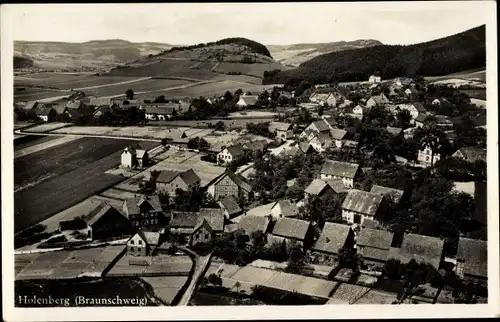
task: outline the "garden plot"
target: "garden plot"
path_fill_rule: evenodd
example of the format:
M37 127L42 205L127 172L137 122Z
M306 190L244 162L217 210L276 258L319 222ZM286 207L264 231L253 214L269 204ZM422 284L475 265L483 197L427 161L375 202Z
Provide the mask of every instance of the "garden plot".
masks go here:
M279 272L247 266L237 271L231 278L232 279L245 282L263 285L268 285L269 280L275 279L275 277Z
M96 258L103 252L103 248L86 248L88 249L83 249L74 251L71 253L69 255L63 262L64 263L87 263L91 262Z
M341 283L340 284L330 296L331 298L350 302L355 300L359 298L368 291L370 290L370 288L356 285L353 284Z
M78 262L66 263L66 262L59 265L58 266L54 271L51 276L52 279L74 278L81 275L81 274L85 272L85 270L89 264L89 263L82 262Z
M67 127L71 127L73 123L65 123L55 122L53 123L48 123L39 125L23 130L25 132L44 133L49 132Z

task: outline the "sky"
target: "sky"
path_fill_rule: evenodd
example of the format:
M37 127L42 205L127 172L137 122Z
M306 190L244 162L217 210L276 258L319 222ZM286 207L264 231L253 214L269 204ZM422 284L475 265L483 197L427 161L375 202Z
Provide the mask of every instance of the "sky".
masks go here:
M137 42L160 42L179 45L208 42L230 37L245 37L267 45L278 45L356 40L361 39L376 39L385 44L412 44L448 36L486 23L486 17L491 9L476 1L450 2L431 2L353 3L222 3L115 4L6 5L2 7L2 17L6 16L15 26L11 31L15 40L80 42L107 39L121 39Z

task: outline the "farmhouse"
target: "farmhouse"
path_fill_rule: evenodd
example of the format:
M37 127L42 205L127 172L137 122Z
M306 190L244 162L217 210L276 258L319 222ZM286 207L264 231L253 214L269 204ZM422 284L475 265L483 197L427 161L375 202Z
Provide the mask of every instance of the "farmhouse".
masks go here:
M291 242L296 242L306 248L310 245L313 240L313 231L311 223L307 221L296 219L283 217L278 219L275 224L273 229L271 235L268 235L268 243L271 244L275 242L284 242L287 244Z
M37 107L35 110L36 116L41 120L45 122L49 122L55 120L55 118L57 114L54 108L50 107Z
M356 243L359 254L363 257L364 261L368 264L379 266L385 263L389 255L390 250L394 235L392 232L382 230L378 230L369 228L364 228L359 231Z
M364 113L367 109L367 106L366 106L361 103L353 107L352 112L358 118L362 118Z
M239 107L243 107L246 108L251 107L255 107L256 104L258 100L258 96L250 95L241 95L237 103L235 104Z
M155 180L157 190L167 194L173 198L176 194L176 190L180 189L184 191L189 191L200 187L201 180L195 172L192 169L184 171L163 170L159 173Z
M253 196L253 191L252 187L245 178L240 175L236 174L228 169L212 183L207 187L207 193L213 197L217 201L223 198L228 196L232 196L239 200L241 198L246 201L252 200Z
M24 110L28 111L33 110L39 106L40 104L36 101L29 101L21 108Z
M314 196L323 198L323 197L327 198L336 194L340 194L345 193L348 191L343 184L342 180L336 179L330 180L314 179L304 191L305 195L305 201Z
M430 166L434 165L437 161L439 161L441 156L440 153L436 152L435 151L433 155L430 145L425 145L423 148L419 149L418 154L418 158L417 158L419 162L426 166Z
M336 223L326 222L320 235L318 239L312 249L314 251L331 255L335 255L339 253L342 248L352 248L354 245L354 233L350 226Z
M379 106L383 107L386 104L390 102L387 98L382 92L380 95L375 95L369 98L365 105L369 108L376 107L374 106Z
M329 132L323 132L319 133L315 133L309 143L313 149L319 153L321 153L325 151L329 148L333 146L334 144L333 140Z
M156 194L152 196L137 196L133 198L128 198L124 201L123 206L123 211L131 223L133 227L144 227L161 225L164 218L163 211L159 198Z
M149 155L147 151L142 149L137 149L136 152L136 159L140 168L142 168L148 165L149 161Z
M486 160L487 154L485 149L483 149L476 147L464 147L459 149L452 155L452 156L472 163L480 160L486 162Z
M382 210L382 206L384 197L380 195L356 189L349 190L345 199L342 205L342 218L351 224L354 223L363 226L363 222L365 218L373 220Z
M246 234L250 236L253 233L259 231L265 233L267 233L270 226L271 221L269 217L265 216L246 215L242 216L237 225L238 229L244 230Z
M52 106L56 113L56 115L61 115L66 114L67 109L68 110L65 103L63 102L58 102L60 103L56 103Z
M253 141L245 142L242 146L243 150L245 151L256 152L260 152L264 153L266 151L268 144L266 140L257 140Z
M381 76L377 75L371 75L369 78L368 82L371 83L380 83L382 79L381 80Z
M220 165L227 165L241 157L245 154L243 147L240 143L235 145L231 146L224 149L217 155L217 160Z
M281 199L274 204L271 209L271 213L272 217L276 219L284 217L294 218L298 216L299 212L298 208L295 202L292 201L288 199Z
M225 217L229 219L231 219L240 215L244 212L242 210L234 196L229 196L224 198L223 198L218 201L219 206L223 209Z
M311 95L309 99L312 103L316 103L321 105L325 105L335 107L337 103L337 99L335 95L334 94L330 92L331 93L315 93Z
M487 241L467 238L460 238L458 244L456 271L457 275L468 278L479 280L487 280L487 267L488 263L487 258Z
M145 231L139 230L127 241L127 254L134 256L152 256L154 253L156 248L161 245L164 239L164 235L160 232Z
M370 191L370 193L377 194L391 198L395 203L398 203L401 199L404 193L404 191L402 190L391 188L386 187L378 185L373 185Z
M178 105L171 103L155 103L153 104L149 104L145 106L144 110L145 114L145 118L148 120L165 120L169 119L173 117L177 110Z
M206 242L210 241L212 237L223 232L224 230L224 215L222 209L201 208L199 212L172 212L169 226L171 234L177 235L182 239L187 238L186 242L191 245L201 242Z
M438 238L415 234L405 234L400 248L391 248L388 259L394 258L404 264L409 263L413 258L416 262L423 263L428 263L438 270L444 258L443 246L444 248L444 240Z
M84 104L82 100L71 100L67 102L65 107L69 110L79 110L83 108L84 108Z
M407 103L399 104L397 105L397 109L402 110L407 110L410 114L411 115L413 120L416 119L419 114L425 114L428 112L427 111L423 105L419 102L414 102L412 103Z
M354 183L360 175L361 171L358 164L352 163L328 160L324 163L320 173L320 178L323 180L337 179L342 180L344 186L351 188L354 186Z
M333 129L334 129L337 124L337 123L334 118L325 118L311 123L301 134L300 137L305 137L310 139L312 138L311 133L315 133L328 132Z
M306 154L311 152L314 150L312 146L309 143L305 142L301 142L297 143L289 149L285 149L280 152L280 155L287 155L292 156Z
M276 137L281 140L285 141L292 137L293 137L293 135L292 124L288 123L278 122L271 122L269 125L269 131L272 133L276 133Z

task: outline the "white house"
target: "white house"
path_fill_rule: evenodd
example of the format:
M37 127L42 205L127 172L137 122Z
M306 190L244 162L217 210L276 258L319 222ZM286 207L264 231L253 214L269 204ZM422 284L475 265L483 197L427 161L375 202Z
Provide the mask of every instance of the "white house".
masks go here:
M342 180L343 185L350 188L354 187L354 182L358 177L361 171L358 164L354 163L343 162L330 160L327 160L324 164L321 170L320 175L320 179L325 180L330 180L335 179Z
M276 133L276 137L284 141L292 137L293 137L293 135L292 124L288 123L278 122L271 122L269 125L269 131L272 133Z
M122 153L121 156L121 166L123 167L130 168L136 165L137 163L137 155L135 149L127 147L126 147Z
M361 106L363 105L359 104L353 108L352 113L358 116L360 116L362 117L364 113L364 111L366 108L366 106Z
M330 131L330 135L333 140L334 143L337 148L342 148L343 144L345 140L345 137L347 133L347 131L340 129L333 129L331 130Z
M427 166L431 166L435 164L436 162L440 160L441 155L437 152L434 153L434 156L432 156L432 151L429 145L428 145L423 148L424 149L419 149L418 154L418 161L424 165Z
M415 103L410 103L398 104L395 111L402 110L408 110L408 111L412 117L413 120L415 120L419 114L423 114L427 113L427 111L424 106L421 103L417 102L413 102Z
M258 96L248 95L241 95L236 105L240 107L251 107L255 106L258 100Z
M369 78L369 83L380 83L381 81L381 76L373 75L372 74Z
M232 162L245 154L242 146L238 144L233 146L225 148L217 155L217 160L219 164L226 165Z

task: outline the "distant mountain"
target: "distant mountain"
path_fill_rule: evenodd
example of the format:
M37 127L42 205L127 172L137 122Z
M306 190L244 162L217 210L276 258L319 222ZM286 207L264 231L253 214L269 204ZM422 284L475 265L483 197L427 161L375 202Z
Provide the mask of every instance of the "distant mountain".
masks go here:
M14 41L14 50L16 55L27 57L34 61L34 67L50 69L58 69L69 70L83 68L108 68L114 66L149 55L155 54L173 47L173 45L153 42L135 43L124 40L116 39L110 40L96 40L80 43L54 42L46 42Z
M486 66L485 29L485 24L458 34L427 42L407 46L391 45L380 45L372 47L334 52L321 55L303 63L298 68L279 72L266 73L263 83L267 84L276 83L283 83L289 80L299 81L304 80L316 83L325 83L333 80L342 81L358 81L367 80L372 73L379 72L383 79L401 76L423 75L428 76L435 76L444 75Z
M274 60L266 46L254 41L244 38L227 38L215 42L171 48L158 54L141 58L113 69L108 73L109 75L132 76L180 77L205 80L224 75L240 75L249 76L260 84L265 70L283 70L287 68Z
M267 46L271 52L272 56L278 61L286 65L297 66L313 58L325 53L335 52L376 46L382 44L380 41L371 39L359 39L361 40L349 41L342 41L326 43L304 43L289 45L269 45Z

